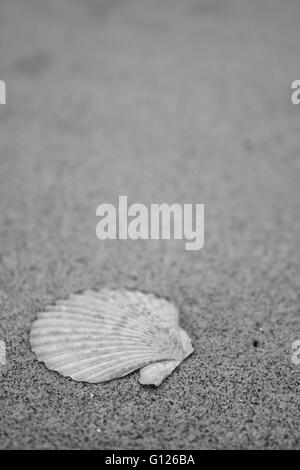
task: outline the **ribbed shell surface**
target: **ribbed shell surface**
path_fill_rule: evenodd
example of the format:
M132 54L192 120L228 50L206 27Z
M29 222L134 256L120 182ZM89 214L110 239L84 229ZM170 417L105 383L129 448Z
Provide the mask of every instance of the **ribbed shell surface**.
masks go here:
M33 324L30 336L31 347L39 360L45 363L47 367L75 380L96 383L120 377L148 365L167 361L162 367L158 367L156 376L154 367L141 371L141 383L159 383L186 357L193 351L188 334L178 326L178 309L167 300L158 298L153 295L135 291L103 289L97 292L89 290L81 294L74 294L67 299L58 301L41 312Z

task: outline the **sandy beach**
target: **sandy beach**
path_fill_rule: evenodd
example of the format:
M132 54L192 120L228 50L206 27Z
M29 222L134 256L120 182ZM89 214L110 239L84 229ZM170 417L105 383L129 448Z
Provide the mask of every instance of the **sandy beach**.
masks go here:
M171 0L50 0L2 0L0 6L0 78L7 84L7 104L0 104L0 338L6 345L6 365L0 365L0 449L300 449L300 373L291 362L291 344L300 338L300 261L299 244L300 222L300 106L291 104L291 81L299 79L300 9L299 1ZM157 388L139 385L137 371L124 378L97 385L75 382L47 369L30 350L29 332L37 313L48 304L71 293L104 286L137 289L169 298L179 307L181 324L191 337L195 352ZM184 241L122 240L100 241L96 235L96 207L102 203L116 204L119 195L127 195L129 203L203 203L205 207L205 244L201 251L185 251Z

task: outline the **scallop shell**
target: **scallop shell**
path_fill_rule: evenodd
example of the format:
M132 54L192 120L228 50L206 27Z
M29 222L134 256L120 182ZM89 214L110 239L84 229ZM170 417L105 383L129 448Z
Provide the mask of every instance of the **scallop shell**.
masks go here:
M98 383L122 377L140 368L140 383L158 385L187 357L193 352L189 336L179 325L179 313L177 308L167 300L136 291L103 289L99 291L88 290L80 294L74 294L67 299L58 301L39 314L33 324L30 336L31 347L39 360L45 363L47 367L75 380L93 383Z

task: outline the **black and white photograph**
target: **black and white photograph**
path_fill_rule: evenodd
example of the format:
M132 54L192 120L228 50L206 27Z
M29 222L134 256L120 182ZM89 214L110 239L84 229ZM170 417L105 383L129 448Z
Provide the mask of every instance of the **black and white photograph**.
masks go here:
M199 451L300 450L300 0L0 0L0 451L99 451L99 465L132 468L172 465L194 467L200 463Z

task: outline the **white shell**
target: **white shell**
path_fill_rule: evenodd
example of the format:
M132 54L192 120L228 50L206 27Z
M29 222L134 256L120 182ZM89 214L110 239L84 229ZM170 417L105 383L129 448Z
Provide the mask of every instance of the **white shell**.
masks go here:
M97 292L89 290L81 294L71 295L68 299L58 301L39 314L32 327L30 338L31 346L38 359L46 364L48 368L56 371L75 380L98 383L122 377L140 368L140 383L159 385L193 350L189 336L178 324L179 314L177 308L165 299L158 298L152 294L146 294L136 291L103 289Z

